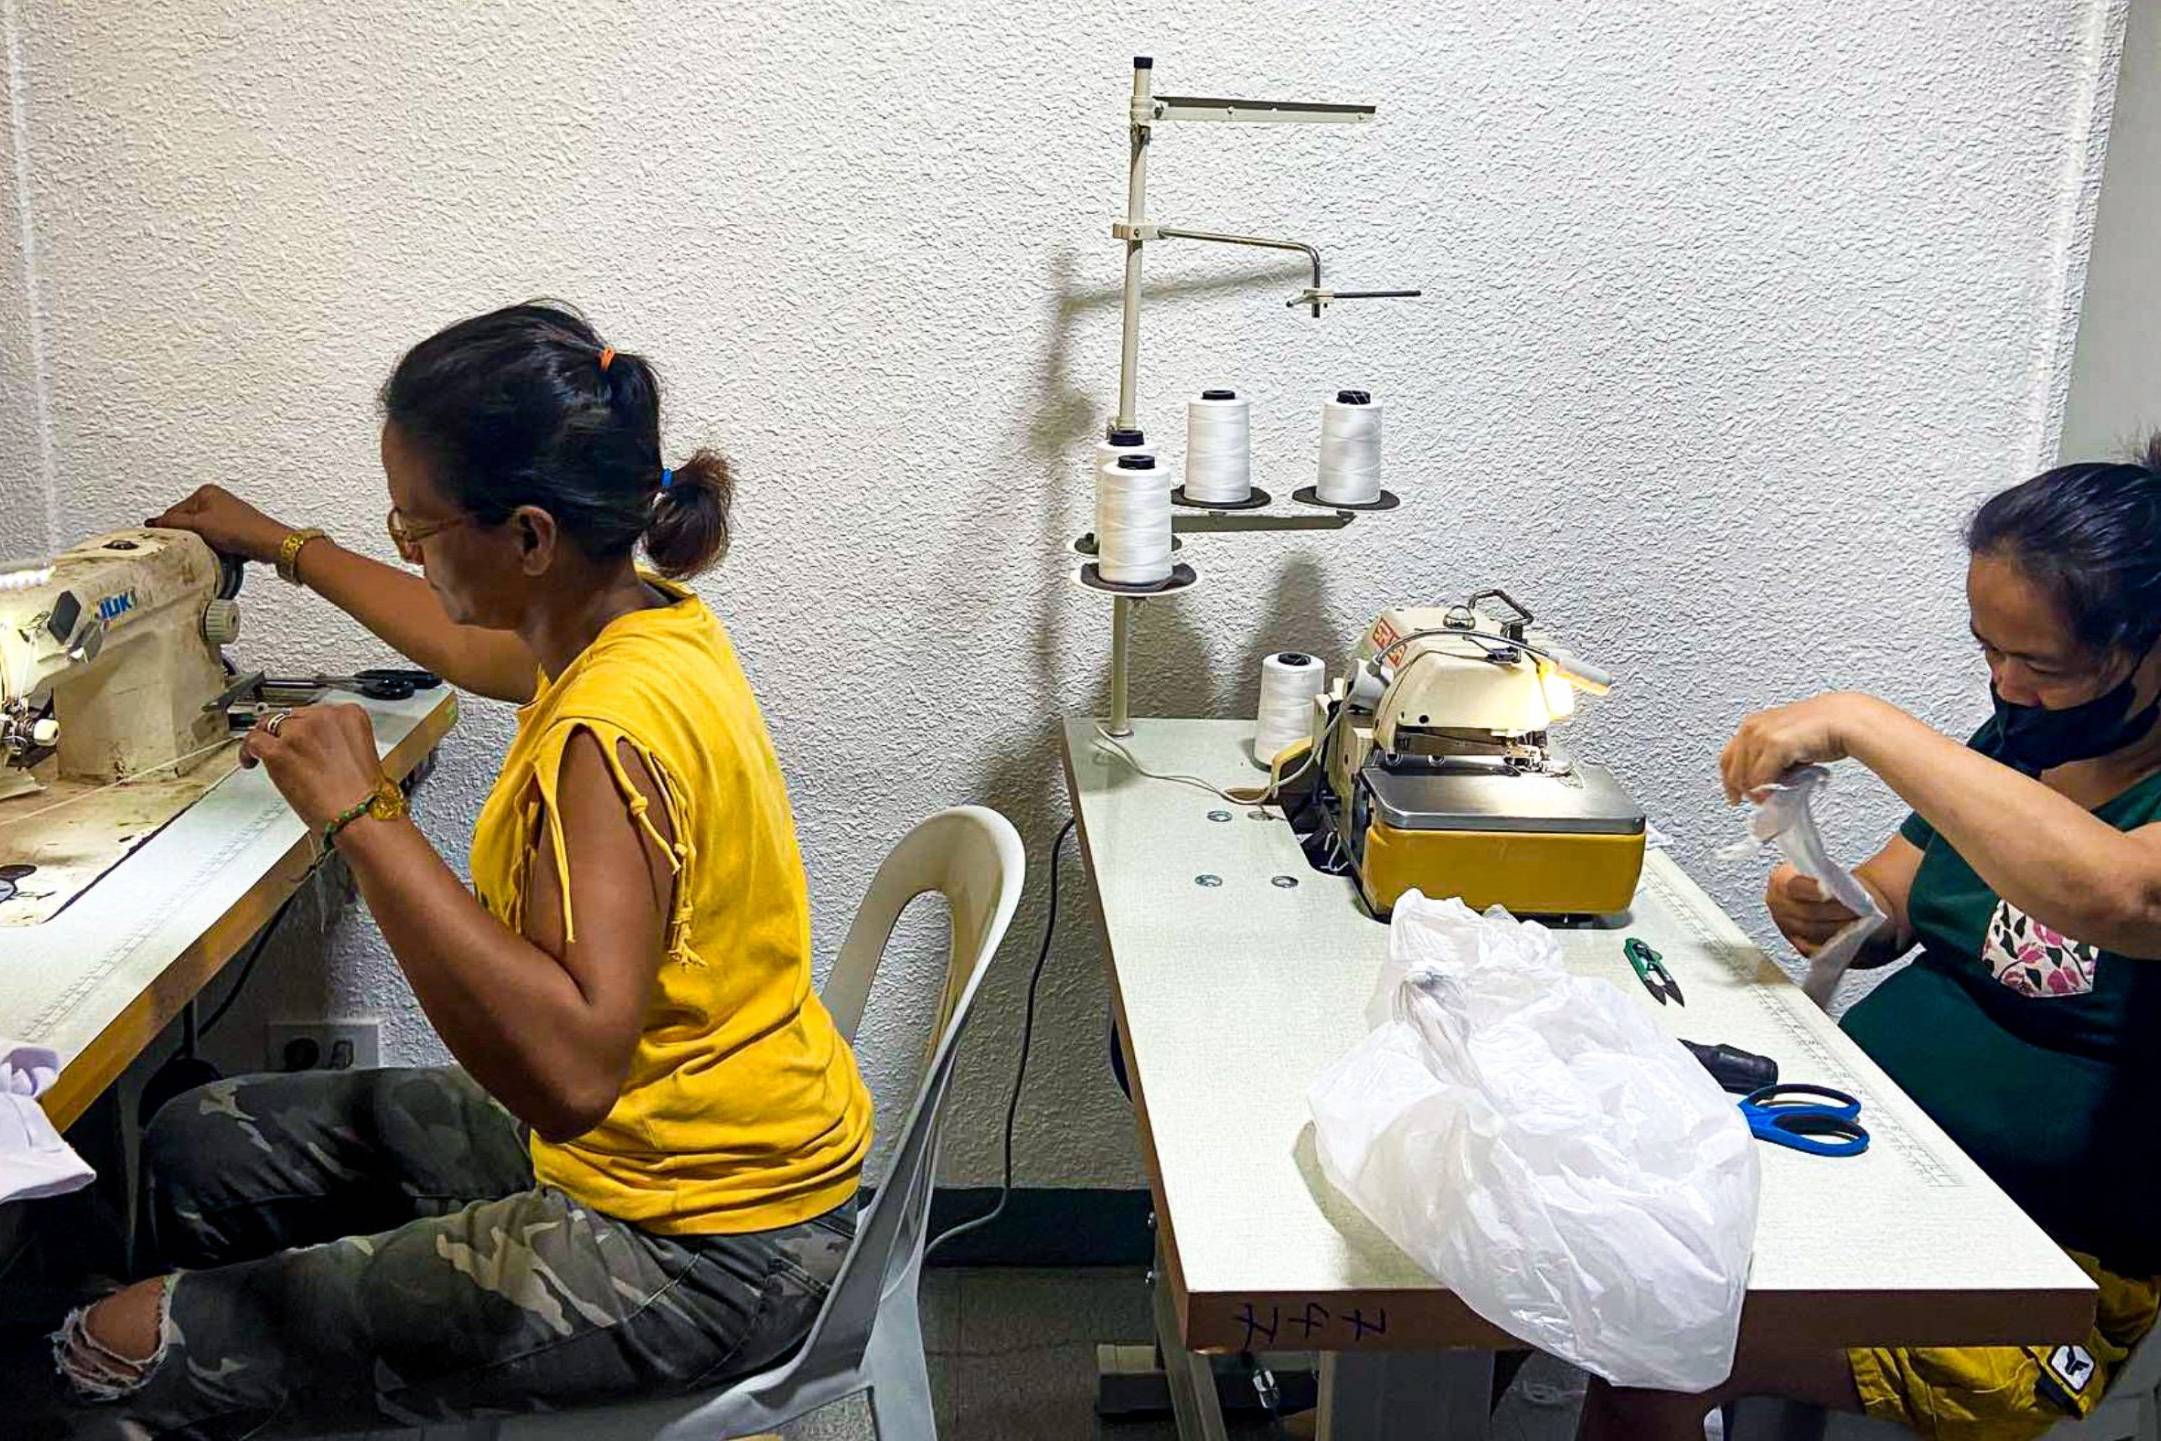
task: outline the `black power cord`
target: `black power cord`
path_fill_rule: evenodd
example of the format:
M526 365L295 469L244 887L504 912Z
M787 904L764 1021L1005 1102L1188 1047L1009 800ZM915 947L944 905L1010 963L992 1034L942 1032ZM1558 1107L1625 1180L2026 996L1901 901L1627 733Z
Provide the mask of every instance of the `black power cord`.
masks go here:
M1041 942L1028 984L1019 1057L1004 1120L1002 1177L998 1200L987 1213L954 1226L936 1237L925 1250L926 1259L951 1241L996 1222L1006 1210L1013 1190L1015 1125L1031 1051L1038 990L1052 946L1058 914L1059 863L1064 843L1075 828L1076 818L1069 818L1058 832L1050 852L1047 914Z
M137 1106L138 1123L146 1127L166 1103L185 1092L220 1079L222 1072L199 1055L199 1043L225 1018L245 988L270 939L318 867L312 864L296 887L255 934L230 991L204 1021L198 1022L198 1001L190 998L182 1013L183 1034L181 1046L145 1081Z
M235 983L218 1005L197 1029L197 1035L206 1037L228 1013L244 990L255 967L270 940L307 885L312 881L319 868L319 862L310 867L292 891L257 933L242 964Z

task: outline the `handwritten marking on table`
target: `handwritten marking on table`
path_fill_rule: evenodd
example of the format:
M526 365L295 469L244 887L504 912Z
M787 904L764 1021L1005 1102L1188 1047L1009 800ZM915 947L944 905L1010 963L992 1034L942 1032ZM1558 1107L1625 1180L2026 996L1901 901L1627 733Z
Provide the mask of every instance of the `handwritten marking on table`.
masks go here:
M1342 1350L1388 1334L1389 1322L1386 1308L1353 1306L1337 1313L1319 1302L1308 1301L1287 1312L1283 1305L1247 1300L1229 1303L1230 1335L1236 1336L1235 1350L1250 1351L1268 1348L1278 1343L1299 1349Z
M1302 1339L1310 1340L1316 1330L1326 1325L1331 1316L1328 1310L1316 1302L1308 1302L1302 1315L1290 1318L1286 1324L1300 1328Z
M1257 1338L1272 1344L1275 1340L1280 1324L1280 1309L1271 1305L1268 1309L1268 1320L1264 1323L1258 1319L1255 1306L1250 1302L1245 1302L1241 1307L1235 1319L1245 1327L1245 1339L1241 1349L1248 1351L1255 1349L1254 1343Z

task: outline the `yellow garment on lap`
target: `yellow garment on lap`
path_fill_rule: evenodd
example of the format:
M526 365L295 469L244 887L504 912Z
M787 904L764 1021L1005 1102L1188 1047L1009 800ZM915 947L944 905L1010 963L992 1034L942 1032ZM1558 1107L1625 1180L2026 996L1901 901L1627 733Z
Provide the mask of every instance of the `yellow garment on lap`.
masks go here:
M2089 1255L2070 1253L2098 1286L2097 1311L2092 1331L2079 1345L1936 1348L1863 1348L1847 1353L1857 1390L1867 1414L1942 1441L2027 1441L2064 1422L2088 1415L2098 1406L2121 1363L2154 1326L2161 1293L2154 1279L2129 1279L2104 1270Z
M580 730L596 736L634 819L668 850L643 796L622 770L622 749L638 757L662 792L673 843L675 890L656 987L621 1094L602 1124L571 1142L531 1142L536 1178L607 1214L665 1234L738 1234L789 1226L824 1213L852 1197L870 1140L872 1107L850 1050L811 988L808 893L782 773L757 705L722 625L695 596L647 577L674 602L620 617L521 710L514 743L476 825L470 865L483 907L521 933L541 838L552 837L567 940L576 938L570 866L555 798L564 749Z

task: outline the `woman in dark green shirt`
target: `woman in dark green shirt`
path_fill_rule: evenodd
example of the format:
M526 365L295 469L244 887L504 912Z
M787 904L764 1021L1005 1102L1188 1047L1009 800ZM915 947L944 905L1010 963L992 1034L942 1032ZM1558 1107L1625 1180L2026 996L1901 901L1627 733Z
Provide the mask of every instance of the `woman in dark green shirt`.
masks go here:
M2100 1284L2100 1317L2085 1346L1871 1349L1833 1356L1744 1356L1717 1396L1689 1398L1593 1389L1584 1435L1700 1436L1704 1408L1733 1395L1780 1394L1900 1422L1927 1435L2022 1439L2093 1408L2114 1366L2154 1323L2161 1249L2161 941L2161 436L2138 464L2071 464L1992 497L1968 526L1971 628L1988 665L1995 715L1964 745L1873 696L1834 693L1748 717L1721 758L1725 795L1735 803L1799 765L1852 759L1870 768L1913 809L1903 827L1857 874L1891 918L1860 965L1920 954L1845 1015L1843 1027ZM1806 955L1854 917L1809 880L1783 866L1770 879L1766 902L1780 930Z

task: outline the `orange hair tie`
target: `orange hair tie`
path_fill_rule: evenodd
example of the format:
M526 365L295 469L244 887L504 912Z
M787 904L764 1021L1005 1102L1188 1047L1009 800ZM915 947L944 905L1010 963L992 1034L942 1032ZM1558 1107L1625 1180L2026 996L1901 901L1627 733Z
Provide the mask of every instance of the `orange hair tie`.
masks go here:
M617 354L614 347L603 346L599 355L599 368L604 374Z

